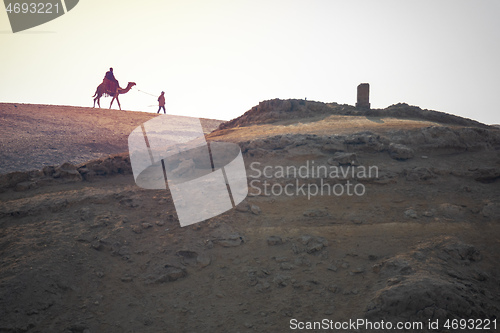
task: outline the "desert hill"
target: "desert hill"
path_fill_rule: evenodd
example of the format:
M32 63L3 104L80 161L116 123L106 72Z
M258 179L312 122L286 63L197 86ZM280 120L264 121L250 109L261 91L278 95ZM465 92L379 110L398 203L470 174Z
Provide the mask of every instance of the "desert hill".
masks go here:
M334 115L339 116L384 117L388 118L411 119L425 121L429 121L442 124L479 127L482 128L488 128L489 126L473 120L437 111L422 109L416 106L411 106L405 103L400 103L392 105L384 109L359 109L351 105L292 99L285 100L277 99L263 101L246 112L241 116L220 125L218 129L224 129L249 125L271 123L282 120L286 121L290 120L322 117L326 117Z
M221 124L210 120L213 131L207 135L208 140L237 142L243 152L250 194L237 208L192 226L180 228L170 191L144 190L135 185L126 148L127 133L154 115L115 111L73 108L85 115L79 123L60 116L69 108L48 106L39 108L37 117L52 129L48 135L58 135L54 148L63 149L65 142L73 142L64 156L80 156L89 150L83 144L96 137L100 155L84 161L76 160L60 161L44 144L43 130L31 132L32 126L9 109L11 136L1 144L18 153L7 155L9 166L25 165L35 148L43 151L40 170L21 169L0 175L0 332L293 332L293 324L329 321L340 323L358 319L380 322L424 323L410 331L427 332L455 331L444 326L448 320L479 319L492 328L500 310L500 197L498 189L500 174L500 130L468 120L404 105L369 115L349 106L333 106L346 111L334 113L325 103L275 100L262 103L237 119ZM95 124L95 135L86 137L79 133L93 130L88 124ZM336 331L371 332L364 327ZM23 151L23 145L38 141L39 145ZM440 323L438 329L428 327L429 321ZM17 137L15 128L25 129Z
M15 171L25 171L35 169L41 169L45 166L57 165L67 162L76 164L100 158L112 154L124 153L128 150L127 138L133 129L158 115L151 113L53 105L41 105L14 103L0 103L0 121L2 125L0 140L0 174ZM218 120L202 119L202 124L207 131L211 131L222 122Z

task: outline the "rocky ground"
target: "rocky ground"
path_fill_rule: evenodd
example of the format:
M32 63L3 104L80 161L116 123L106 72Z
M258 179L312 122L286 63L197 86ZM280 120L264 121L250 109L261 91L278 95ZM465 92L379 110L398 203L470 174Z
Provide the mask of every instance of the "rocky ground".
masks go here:
M293 332L293 323L307 324L325 319L338 323L359 319L375 322L421 322L425 326L407 332L456 332L443 326L450 319L496 319L496 329L482 331L498 331L500 307L500 191L500 129L404 105L392 106L399 111L376 110L365 116L351 106L337 106L345 109L313 112L305 101L272 101L264 103L208 135L208 140L238 142L246 164L250 195L236 209L192 226L180 228L169 191L144 190L135 185L127 153L85 161L50 161L50 151L36 172L20 170L0 175L0 332ZM135 119L122 128L123 136L99 136L102 147L126 147L109 153L126 152L127 133L148 119ZM57 112L78 109L41 107L39 119L57 118ZM67 123L59 141L73 140L78 130ZM8 145L31 141L28 134L9 138ZM363 326L330 331L349 332L376 332ZM3 163L18 166L19 153ZM428 322L438 320L440 328L428 329ZM97 116L87 115L89 123L100 123ZM330 106L316 103L317 110ZM120 112L102 110L103 114Z
M113 110L94 108L60 106L54 105L39 105L4 103L0 103L0 120L2 125L0 139L0 174L16 171L25 171L62 164L66 162L77 164L96 159L112 154L122 153L128 150L127 139L132 130L158 115L151 113ZM201 119L205 130L210 131L219 125L221 121L210 119Z

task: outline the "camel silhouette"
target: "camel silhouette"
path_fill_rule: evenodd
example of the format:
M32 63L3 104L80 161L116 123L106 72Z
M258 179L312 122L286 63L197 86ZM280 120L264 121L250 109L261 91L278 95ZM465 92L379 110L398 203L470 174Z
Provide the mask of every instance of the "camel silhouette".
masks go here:
M95 94L91 97L95 97L94 100L94 108L95 106L96 100L99 107L100 109L100 98L105 94L113 97L110 104L110 110L115 98L119 106L120 111L121 110L121 106L118 97L119 94L124 94L128 92L132 87L136 85L136 83L134 82L128 82L127 86L126 88L122 88L118 87L116 91L112 91L108 89L107 88L105 83L103 81L97 88Z

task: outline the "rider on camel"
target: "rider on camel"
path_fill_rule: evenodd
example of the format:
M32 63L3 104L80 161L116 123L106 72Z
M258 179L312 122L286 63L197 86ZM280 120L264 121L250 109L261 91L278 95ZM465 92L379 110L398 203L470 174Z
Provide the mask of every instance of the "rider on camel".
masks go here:
M104 82L108 91L116 92L117 91L119 87L119 83L118 82L114 76L113 72L113 68L110 68L108 72L106 72L103 82Z

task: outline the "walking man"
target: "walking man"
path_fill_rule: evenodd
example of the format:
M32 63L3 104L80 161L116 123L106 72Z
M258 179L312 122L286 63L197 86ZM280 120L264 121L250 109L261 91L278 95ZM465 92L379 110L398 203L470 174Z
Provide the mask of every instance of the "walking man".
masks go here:
M163 107L164 114L166 114L165 107L165 100L164 91L162 91L161 94L158 99L159 105L159 109L158 109L157 113L158 115L160 111Z

